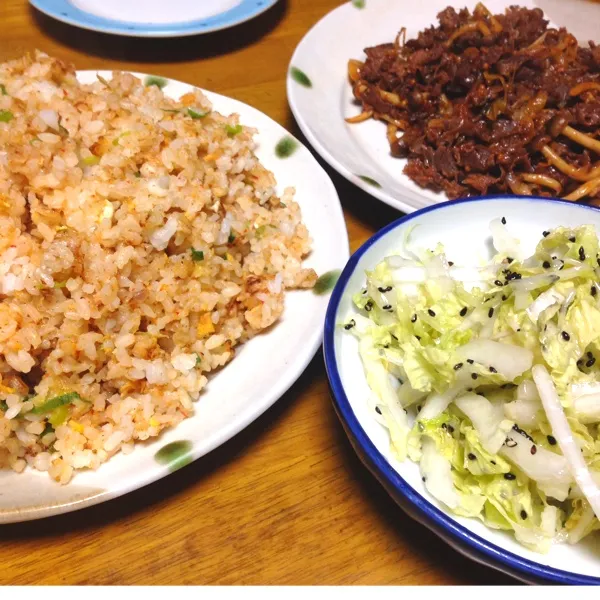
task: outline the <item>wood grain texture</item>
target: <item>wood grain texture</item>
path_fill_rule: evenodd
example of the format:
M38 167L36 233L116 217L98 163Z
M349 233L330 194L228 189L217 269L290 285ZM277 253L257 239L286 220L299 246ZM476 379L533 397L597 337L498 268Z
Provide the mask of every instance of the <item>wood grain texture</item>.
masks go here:
M329 398L322 356L318 354L299 381L269 412L224 447L163 480L117 500L68 515L0 528L0 584L510 584L507 578L464 559L399 510L355 456L336 417ZM175 40L137 40L97 34L59 24L33 11L25 0L0 1L0 61L4 61L36 48L76 64L77 68L138 70L179 79L241 100L265 112L302 139L290 113L285 94L285 76L292 51L308 29L339 3L335 0L282 0L264 15L237 28L205 36ZM353 249L399 215L368 196L328 169L341 197Z

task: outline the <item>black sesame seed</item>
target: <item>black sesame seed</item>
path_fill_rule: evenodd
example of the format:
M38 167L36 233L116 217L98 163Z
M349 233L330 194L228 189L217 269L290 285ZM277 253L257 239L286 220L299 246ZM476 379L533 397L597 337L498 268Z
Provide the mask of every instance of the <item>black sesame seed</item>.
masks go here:
M417 335L415 335L415 338L420 341L421 339L421 337Z
M597 288L594 284L593 286L592 284L590 292L593 297L595 297L597 294Z
M509 264L510 264L515 260L511 257L507 257L506 259L508 263Z
M467 392L472 392L473 390L473 388L471 387L469 387L467 388L466 389Z
M356 323L354 319L350 320L344 327L346 330L350 330L352 328L356 325Z
M414 323L417 321L417 316L415 313L411 318L411 322Z
M527 512L525 510L521 510L520 515L523 520L527 519Z
M489 370L492 373L497 373L496 367L495 369L492 365L491 367L490 365Z
M463 307L459 313L461 317L464 317L467 313L467 307Z
M570 340L570 336L566 331L562 331L561 334L563 340L568 341Z
M505 226L506 222L507 222L505 217L502 217L501 221L503 225L504 224Z
M490 308L488 312L488 317L491 318L493 317L494 312L494 308Z
M584 246L580 246L579 249L579 257L581 261L584 261L586 257L584 248L582 247Z
M365 288L362 292L363 296L364 295L368 292L367 291Z
M578 362L575 364L579 367L582 367L584 363L584 361L581 357L580 359L576 361Z
M452 261L448 261L448 264L451 268L454 264L454 262Z
M593 356L593 353L590 351L587 352L587 357L590 358L594 357Z
M543 237L547 237L550 233L549 231L543 231Z
M544 261L542 265L544 269L549 269L550 267L551 266L549 261Z
M384 311L385 310L392 310L392 306L390 305L386 305L382 307Z
M575 236L571 236L570 238L569 236L569 240L571 243L575 243L576 239L576 237Z
M491 464L495 466L497 464L496 461L492 460L491 461L490 460Z
M600 266L600 256L599 258L598 256L597 261L598 266Z
M591 367L595 364L596 360L596 359L592 357L592 358L587 361L586 363L586 367Z
M513 425L512 429L519 433L528 439L529 441L534 442L533 438L525 431L524 430L520 428L515 424L516 425Z
M472 364L474 364L474 360L470 359L467 359L467 363Z
M462 368L463 364L464 363L458 363L456 364L455 364L453 368L454 368L455 372L456 371Z
M516 478L517 477L513 474L509 472L504 474L504 479L509 480L515 480Z
M392 290L392 286L388 286L385 288L385 292L388 292Z
M378 287L378 291L382 293L386 292L385 291L385 288L381 287Z
M424 482L426 482L426 478L424 475L422 478L423 483Z
M517 328L517 330L515 331L520 332L521 330L521 328Z
M436 315L436 314L432 309L428 309L428 313L431 317L435 317Z
M367 312L369 312L372 310L373 306L373 302L369 301L365 304L365 307L364 307Z
M452 434L454 431L454 427L450 425L447 426L447 431Z
M501 287L504 285L501 280L495 280L494 283L496 286Z
M377 406L376 405L375 409L377 413L381 415L382 413L379 407Z
M537 447L534 445L533 445L530 450L530 454L533 455L535 455L537 452Z
M557 444L557 442L553 435L548 435L547 438L549 444L553 446Z
M506 295L502 295L502 301L503 301L507 300L507 296Z
M506 446L510 448L513 448L517 446L518 445L516 441L509 437L507 437L505 441Z
M446 423L442 423L441 428L445 430L446 428L447 430L447 425Z
M478 376L477 373L472 373L471 376L472 379L475 380L479 377Z
M476 460L476 456L473 453L469 453L468 455L468 459L471 460Z

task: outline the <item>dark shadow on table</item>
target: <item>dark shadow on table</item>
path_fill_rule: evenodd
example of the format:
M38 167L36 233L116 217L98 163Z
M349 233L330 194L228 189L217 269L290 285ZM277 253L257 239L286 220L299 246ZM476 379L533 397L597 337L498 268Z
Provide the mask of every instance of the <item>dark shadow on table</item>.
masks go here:
M137 38L101 33L72 26L49 17L30 6L31 15L37 26L46 34L66 46L84 53L117 61L147 63L176 63L225 55L249 45L264 37L278 25L288 10L288 0L280 0L273 7L251 20L228 29L200 35L170 38Z
M214 472L233 462L259 440L274 423L282 420L298 397L302 395L312 380L323 375L323 357L320 350L305 371L292 387L269 410L236 436L212 452L162 479L123 496L103 503L66 514L29 522L1 525L0 530L0 541L50 537L62 535L66 531L82 531L91 530L109 523L127 519L142 509L161 503L180 494L200 480L210 476Z

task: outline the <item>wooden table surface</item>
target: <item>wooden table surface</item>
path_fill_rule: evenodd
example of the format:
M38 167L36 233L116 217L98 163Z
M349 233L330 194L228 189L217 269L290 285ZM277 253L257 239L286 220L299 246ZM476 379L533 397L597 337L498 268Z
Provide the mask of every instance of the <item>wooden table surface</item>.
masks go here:
M509 579L462 557L400 511L356 457L336 417L329 396L321 352L294 386L271 410L233 440L202 459L159 482L111 502L63 516L0 528L0 584L423 584L510 584ZM0 0L0 62L37 48L74 64L81 69L118 69L142 71L179 79L238 99L260 109L303 140L288 107L285 90L285 73L294 48L310 27L338 4L340 0L282 0L259 18L233 29L203 36L171 40L128 39L92 33L57 23L31 9L26 0ZM399 214L358 190L327 167L343 203L352 251Z

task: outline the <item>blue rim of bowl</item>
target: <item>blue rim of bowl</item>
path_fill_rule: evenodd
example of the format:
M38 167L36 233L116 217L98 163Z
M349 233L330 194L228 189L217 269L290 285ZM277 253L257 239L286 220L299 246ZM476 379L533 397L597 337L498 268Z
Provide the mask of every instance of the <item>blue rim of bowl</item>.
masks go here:
M76 7L68 0L29 0L30 4L38 10L48 16L73 26L104 33L137 37L180 37L208 33L232 27L254 18L272 7L279 0L244 0L238 5L224 12L204 19L163 24L153 24L134 22L129 22L101 17L85 11Z
M449 201L426 207L396 220L379 231L363 244L350 258L342 272L332 293L326 314L323 343L325 364L337 413L351 433L378 480L384 481L416 508L419 513L437 530L442 530L458 542L470 547L478 553L507 568L512 571L520 572L529 577L568 585L600 585L600 578L566 571L543 565L509 552L477 535L455 521L452 517L436 507L428 500L412 488L388 462L375 446L360 424L351 407L343 386L335 358L334 337L338 307L347 283L361 258L372 245L391 231L431 211L443 210L446 206L498 200L511 200L517 198L521 201L548 203L558 203L596 212L600 209L586 205L574 205L572 202L533 196L521 197L510 195L494 195L496 196L478 197Z

